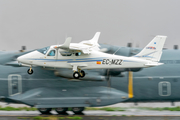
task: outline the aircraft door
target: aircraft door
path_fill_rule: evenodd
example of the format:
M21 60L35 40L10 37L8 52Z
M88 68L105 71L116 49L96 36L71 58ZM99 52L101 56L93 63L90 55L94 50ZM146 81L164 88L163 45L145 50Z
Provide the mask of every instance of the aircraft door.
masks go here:
M163 82L159 82L159 95L162 96L170 96L171 94L171 86L170 82L164 81Z
M54 64L57 60L57 53L55 49L51 49L53 50L50 50L47 54L46 58L48 62L44 62L44 64L46 64L48 66L54 66L56 64Z
M49 51L47 55L47 58L52 59L56 59L57 53L56 55L56 51L57 50L53 49Z
M12 74L8 76L8 82L9 96L18 95L16 94L21 94L22 92L22 80L21 75L16 74Z

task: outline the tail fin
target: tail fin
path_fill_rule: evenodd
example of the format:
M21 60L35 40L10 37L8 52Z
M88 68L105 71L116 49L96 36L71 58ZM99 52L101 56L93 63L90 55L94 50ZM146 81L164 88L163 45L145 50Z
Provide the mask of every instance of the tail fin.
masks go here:
M86 40L79 43L87 45L94 47L99 47L100 45L99 46L98 41L100 36L100 32L96 32L96 33L92 39L90 40Z
M142 51L138 54L133 57L143 58L142 59L150 60L155 62L159 62L162 54L162 50L166 39L168 37L166 36L161 36L159 35L155 37Z
M70 49L69 48L71 41L71 39L73 38L70 37L66 38L66 39L63 45L58 46L58 48L56 45L56 48L66 49Z
M93 43L98 43L99 38L100 34L100 32L96 32L96 33L92 39L89 41L95 42Z

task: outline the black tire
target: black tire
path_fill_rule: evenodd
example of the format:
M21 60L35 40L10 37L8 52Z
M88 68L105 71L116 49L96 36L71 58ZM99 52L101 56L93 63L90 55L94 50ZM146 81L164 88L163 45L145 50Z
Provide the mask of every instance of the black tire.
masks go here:
M81 77L84 77L85 75L85 73L82 69L81 71Z
M75 79L79 79L80 75L79 72L74 72L73 76Z
M31 73L29 68L27 72L29 75L33 74L33 70L31 68Z
M53 108L38 108L38 111L42 113L43 114L49 114L52 109Z
M55 111L59 114L65 114L68 109L69 108L63 108L59 107L61 108L55 108Z
M73 107L72 110L75 114L81 114L82 112L85 108L83 107Z

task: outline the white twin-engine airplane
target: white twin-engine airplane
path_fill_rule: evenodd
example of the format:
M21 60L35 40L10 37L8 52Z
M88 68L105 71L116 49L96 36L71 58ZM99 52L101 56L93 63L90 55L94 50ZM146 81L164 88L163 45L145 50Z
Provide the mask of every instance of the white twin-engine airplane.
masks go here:
M31 68L27 70L28 74L32 74L33 73L32 66L38 66L56 68L69 68L73 70L74 71L73 76L76 80L80 77L84 77L85 75L84 69L103 69L124 68L140 68L151 67L161 65L164 63L158 63L161 57L164 44L167 37L165 36L157 36L138 54L134 56L130 57L121 56L104 53L100 51L98 41L101 32L97 32L94 37L90 40L83 41L79 43L71 43L71 39L70 37L66 39L65 43L62 45L54 45L37 50L21 56L17 58L18 62L30 67Z

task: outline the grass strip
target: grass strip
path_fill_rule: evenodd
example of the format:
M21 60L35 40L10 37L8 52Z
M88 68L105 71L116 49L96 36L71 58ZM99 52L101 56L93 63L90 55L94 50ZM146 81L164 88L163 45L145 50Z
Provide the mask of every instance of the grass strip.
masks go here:
M11 107L10 106L4 107L0 106L0 110L3 111L23 111L21 110L28 111L37 111L37 108L29 107L17 107L19 108ZM156 108L146 107L139 107L136 109L150 110L165 111L163 110L172 111L180 111L180 106L176 106L178 107L165 107L161 108L157 107ZM100 108L92 107L88 107L84 110L96 110L111 111L125 111L129 108L112 107L104 107ZM70 108L69 111L71 110Z
M37 109L38 108L28 107L19 107L17 108L8 106L6 107L1 107L0 105L0 110L5 111L23 111L21 110L30 111L36 111Z
M157 107L158 108L145 107L139 109L142 109L151 110L164 111L164 110L171 111L180 111L180 106L176 106L178 107L165 107L161 108Z

